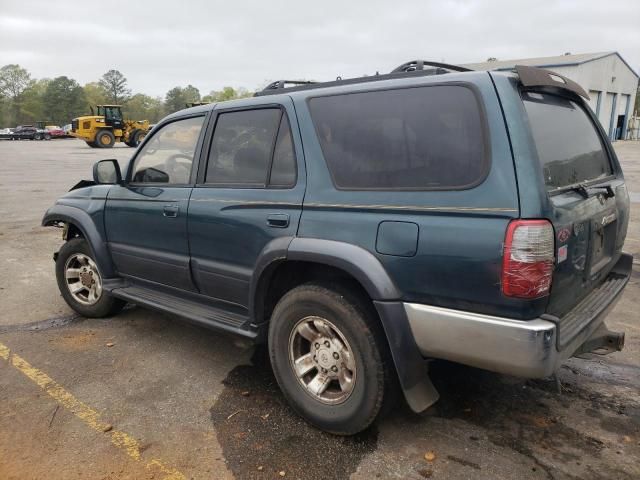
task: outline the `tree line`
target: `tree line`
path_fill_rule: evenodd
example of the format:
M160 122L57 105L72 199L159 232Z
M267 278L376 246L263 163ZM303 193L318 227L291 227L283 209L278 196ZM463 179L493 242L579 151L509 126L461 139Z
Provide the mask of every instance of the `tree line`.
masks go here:
M177 86L168 91L164 97L155 97L140 93L132 93L126 78L120 71L113 69L105 73L99 80L82 85L75 80L66 76L52 78L34 79L26 69L16 64L9 64L0 68L0 128L10 127L41 121L51 124L62 125L70 123L73 117L92 114L90 108L102 104L115 104L122 105L125 118L135 120L148 120L153 124L166 115L185 108L185 104L193 102L214 102L246 97L254 94L243 88L224 87L221 91L213 91L201 97L199 89L190 84L185 87Z

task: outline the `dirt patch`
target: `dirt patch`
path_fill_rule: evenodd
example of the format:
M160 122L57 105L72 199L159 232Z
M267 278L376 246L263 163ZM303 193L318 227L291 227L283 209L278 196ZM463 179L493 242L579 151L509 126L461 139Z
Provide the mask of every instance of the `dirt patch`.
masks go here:
M91 331L81 331L79 332L70 332L59 336L55 336L48 340L51 344L65 351L81 351L96 346L100 340L96 336L95 332Z
M228 466L237 478L280 478L280 472L285 472L285 478L314 480L332 478L348 478L357 468L362 458L377 447L377 431L374 427L359 435L351 437L338 437L324 433L306 423L289 408L279 389L264 351L260 350L253 357L251 366L240 366L232 370L224 382L225 388L210 411L212 420Z

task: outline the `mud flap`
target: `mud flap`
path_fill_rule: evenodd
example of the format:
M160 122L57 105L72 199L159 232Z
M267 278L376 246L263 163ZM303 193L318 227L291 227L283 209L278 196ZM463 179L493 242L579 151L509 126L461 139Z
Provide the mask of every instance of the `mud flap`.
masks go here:
M375 301L374 304L380 317L388 341L400 384L409 407L418 414L433 405L439 398L439 394L433 385L428 374L428 363L420 353L413 337L406 314L401 302L387 302Z

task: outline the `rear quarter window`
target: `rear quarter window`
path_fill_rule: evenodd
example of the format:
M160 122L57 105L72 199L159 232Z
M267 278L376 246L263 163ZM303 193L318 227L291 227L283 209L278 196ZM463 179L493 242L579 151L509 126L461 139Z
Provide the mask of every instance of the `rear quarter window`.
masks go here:
M570 99L551 94L531 93L523 93L524 103L547 189L551 191L565 187L606 177L612 174L612 168L605 148L595 126L582 106Z
M478 99L472 89L458 85L439 85L316 97L309 100L310 111L325 159L336 187L343 189L379 189L402 190L457 189L469 188L480 183L487 175L489 158L483 116Z

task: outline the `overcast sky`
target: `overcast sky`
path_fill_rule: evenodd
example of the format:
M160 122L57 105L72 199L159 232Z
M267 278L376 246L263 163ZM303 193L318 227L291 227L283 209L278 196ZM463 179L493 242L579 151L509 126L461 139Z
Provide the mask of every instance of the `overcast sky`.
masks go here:
M323 80L389 71L400 64L416 58L455 63L482 61L490 57L504 59L617 50L638 73L640 69L640 0L518 1L391 0L381 1L330 0L285 2L273 0L233 1L158 0L152 1L30 1L0 0L0 64L17 63L28 69L36 78L66 75L82 83L96 80L110 68L118 69L126 76L132 91L162 96L172 86L194 84L203 94L226 85L260 88L269 80L301 78Z

